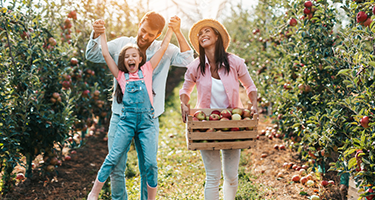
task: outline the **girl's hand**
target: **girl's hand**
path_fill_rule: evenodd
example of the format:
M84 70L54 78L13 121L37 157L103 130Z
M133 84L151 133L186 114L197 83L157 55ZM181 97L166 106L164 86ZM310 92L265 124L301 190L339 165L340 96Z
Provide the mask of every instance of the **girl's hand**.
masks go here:
M181 109L182 119L184 123L186 123L187 117L188 116L190 112L190 108L189 104L187 105L181 102Z
M94 39L98 37L102 34L105 33L105 26L104 28L105 23L103 19L98 19L100 20L96 20L93 24L94 35Z

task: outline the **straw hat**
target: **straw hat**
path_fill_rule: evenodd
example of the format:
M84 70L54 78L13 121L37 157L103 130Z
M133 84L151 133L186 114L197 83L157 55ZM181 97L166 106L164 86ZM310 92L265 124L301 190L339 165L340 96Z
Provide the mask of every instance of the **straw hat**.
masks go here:
M212 19L204 19L195 23L191 28L189 32L189 39L194 49L198 54L199 52L199 45L198 34L200 30L204 27L211 27L216 29L220 34L223 40L223 44L226 51L228 47L230 42L230 37L226 29L221 23L216 20Z

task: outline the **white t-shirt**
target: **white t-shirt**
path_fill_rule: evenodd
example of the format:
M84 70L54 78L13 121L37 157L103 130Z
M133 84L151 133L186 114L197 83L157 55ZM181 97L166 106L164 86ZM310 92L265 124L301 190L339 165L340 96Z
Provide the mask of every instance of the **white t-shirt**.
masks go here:
M211 76L212 81L211 94L211 99L210 108L227 108L229 105L229 101L222 82L220 79L216 79L212 77Z

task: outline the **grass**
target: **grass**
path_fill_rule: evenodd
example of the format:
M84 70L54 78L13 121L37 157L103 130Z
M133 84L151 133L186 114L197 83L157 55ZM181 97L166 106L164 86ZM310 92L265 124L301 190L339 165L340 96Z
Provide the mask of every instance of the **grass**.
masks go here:
M178 94L181 85L174 90L174 94L167 100L164 114L160 118L159 148L158 155L158 199L166 199L171 200L175 199L182 200L193 200L204 199L205 169L201 158L200 151L193 151L187 150L185 134L185 124L181 121L180 104ZM250 165L251 161L249 155L245 155L246 151L242 151L239 170L239 186L236 198L238 200L262 199L264 189L262 185L257 185L249 180L255 178L250 171ZM135 176L127 176L126 185L129 199L139 199L139 184L140 180L139 175L136 152L133 148L128 154L128 162L127 175L132 174ZM193 103L196 98L196 92L194 91L191 96ZM223 196L222 191L220 187L220 195Z

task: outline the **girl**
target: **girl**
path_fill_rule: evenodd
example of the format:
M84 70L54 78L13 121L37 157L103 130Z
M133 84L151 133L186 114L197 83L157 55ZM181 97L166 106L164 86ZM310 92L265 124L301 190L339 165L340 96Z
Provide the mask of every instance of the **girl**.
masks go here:
M194 24L190 30L189 35L190 42L194 48L199 54L199 58L189 64L185 77L185 81L183 87L180 91L180 95L183 121L185 122L187 114L189 114L189 109L187 105L190 99L190 95L195 85L197 86L198 98L196 108L229 108L242 107L239 96L239 80L245 88L249 98L253 105L252 112L257 114L257 90L247 70L244 60L236 56L225 52L229 45L230 39L229 35L225 28L220 22L210 19L204 19ZM240 149L222 150L223 164L221 162L219 150L200 150L206 171L206 181L204 195L206 200L219 200L219 188L221 176L221 168L223 165L224 179L224 200L234 200L238 186L238 168L240 157Z
M169 44L172 34L172 29L168 28L168 30L160 48L149 61L145 63L146 59L137 46L130 44L125 46L120 53L118 62L118 66L109 54L105 32L101 36L100 41L102 48L102 54L111 72L116 79L119 85L115 96L122 98L123 106L122 112L115 137L113 145L99 171L93 187L88 196L88 200L98 199L99 193L105 182L116 165L121 155L128 152L132 139L136 134L139 139L143 149L137 153L143 153L147 175L147 183L148 199L151 200L155 199L157 191L157 177L156 144L152 141L156 140L155 129L152 119L154 115L152 88L152 74L153 70L159 63ZM100 22L104 24L104 20Z

